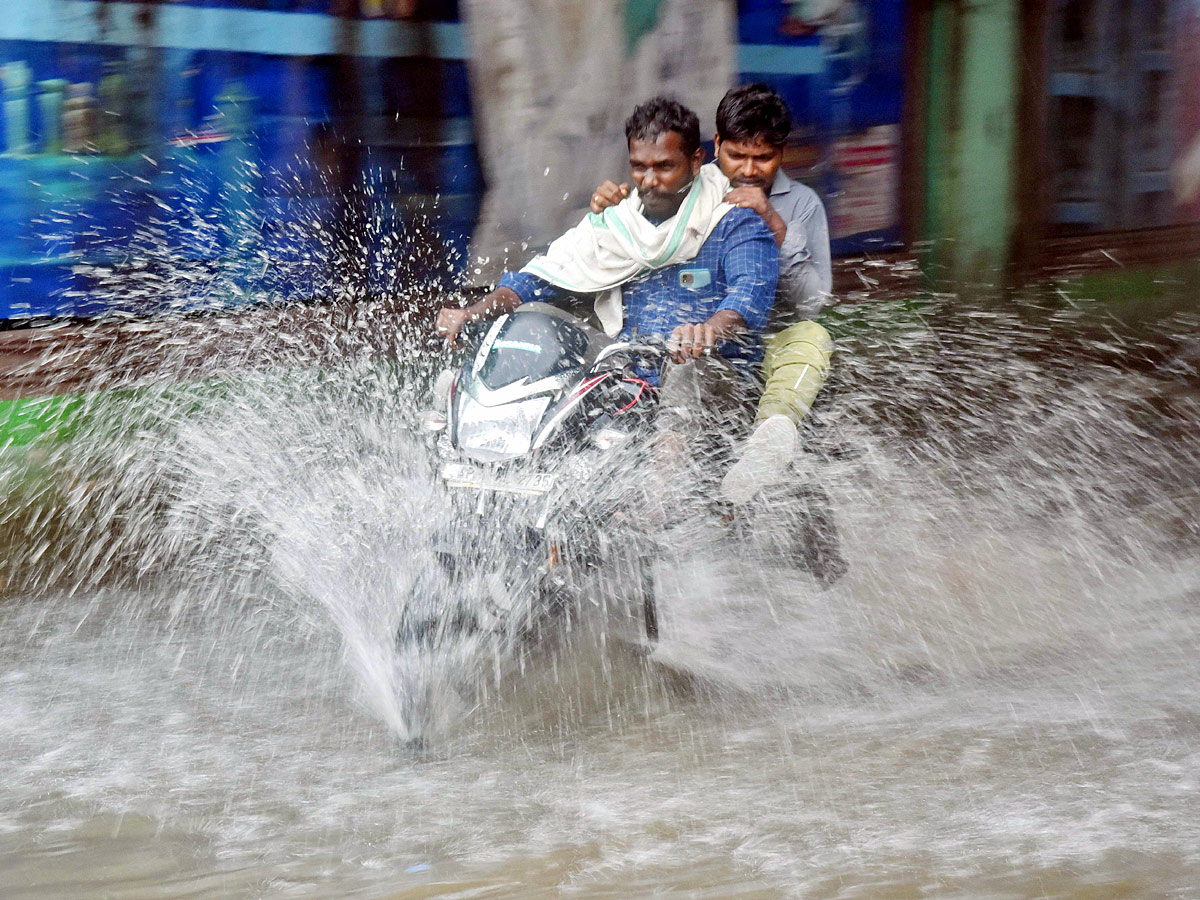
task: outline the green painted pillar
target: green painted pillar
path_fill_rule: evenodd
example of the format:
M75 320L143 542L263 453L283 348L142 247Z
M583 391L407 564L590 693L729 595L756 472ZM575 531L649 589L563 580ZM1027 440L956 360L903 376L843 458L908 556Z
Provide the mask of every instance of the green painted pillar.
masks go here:
M994 283L1004 280L1017 214L1015 193L1020 46L1020 0L931 0L929 23L924 213L921 233L930 244L932 271L960 284Z

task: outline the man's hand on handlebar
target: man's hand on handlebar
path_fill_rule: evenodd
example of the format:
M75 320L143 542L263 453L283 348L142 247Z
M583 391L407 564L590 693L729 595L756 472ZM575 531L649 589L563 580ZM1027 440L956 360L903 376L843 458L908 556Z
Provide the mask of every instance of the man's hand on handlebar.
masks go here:
M679 325L673 330L667 343L667 349L672 360L678 363L693 358L710 355L718 344L733 338L744 330L745 322L738 312L727 310L719 310L704 323Z
M508 287L499 287L468 308L446 307L439 310L435 322L435 333L444 339L449 346L457 346L457 341L464 328L468 324L492 319L515 310L521 303L520 296Z
M691 358L698 358L704 355L710 355L719 340L718 330L711 324L707 323L680 325L673 330L667 343L667 348L673 362L682 362Z
M447 307L439 310L436 320L435 329L436 333L446 341L449 345L453 346L457 343L457 339L464 325L471 320L471 315L467 309Z

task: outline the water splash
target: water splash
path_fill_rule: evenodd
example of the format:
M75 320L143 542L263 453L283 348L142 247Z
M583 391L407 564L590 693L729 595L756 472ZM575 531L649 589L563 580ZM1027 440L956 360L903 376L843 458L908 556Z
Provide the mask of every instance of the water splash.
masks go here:
M46 241L75 241L90 291L122 314L69 341L51 341L38 369L80 397L62 428L75 439L4 455L6 584L10 594L78 596L105 586L172 586L173 604L203 615L278 615L306 633L332 628L339 636L362 703L402 738L417 736L411 697L424 691L430 671L471 671L467 683L428 706L478 706L495 650L464 640L447 659L412 661L395 653L394 626L420 578L435 599L449 592L430 558L432 535L452 511L433 485L429 454L414 426L432 375L447 359L428 337L428 317L443 298L448 260L420 214L394 215L386 173L378 171L343 197L331 174L299 162L294 172L265 173L247 159L231 184L215 184L182 159L145 164L178 166L179 195L159 198L164 216L139 234L105 234L65 208L47 224ZM831 313L838 357L799 476L820 481L832 495L851 575L825 595L795 570L784 543L731 544L726 534L699 526L671 544L658 570L669 597L661 659L715 676L734 689L813 692L876 689L896 681L964 677L1049 645L1080 649L1095 636L1095 621L1121 619L1109 600L1083 601L1117 570L1155 572L1195 546L1196 321L1184 313L1134 328L1052 290L1001 299L932 294L915 288L905 297L845 305ZM341 196L340 216L256 221L236 195L263 181L289 184L295 197ZM800 511L785 504L765 512L761 532L787 536L799 529ZM751 660L765 632L778 642L759 664ZM329 300L315 305L278 302L297 295ZM498 553L495 534L470 537ZM219 315L199 311L232 305L246 308ZM787 646L807 648L792 667ZM151 308L176 315L132 319Z
M1132 895L1178 894L1195 879L1195 713L1197 406L1200 390L1194 314L1180 313L1136 325L1048 291L1004 300L916 294L834 310L837 370L804 462L831 493L850 573L824 593L774 548L733 546L709 526L677 530L658 571L663 590L661 661L699 683L680 695L606 642L602 626L578 646L544 646L514 658L516 678L495 680L490 648L460 642L458 659L397 656L393 624L415 579L431 576L430 537L448 514L415 423L429 377L445 360L422 336L430 299L307 306L145 322L144 343L57 347L46 361L64 371L83 356L104 363L73 383L85 398L70 420L74 440L3 454L6 601L0 727L17 771L3 789L0 841L19 884L37 884L66 857L86 869L99 850L122 857L155 884L175 877L203 897L269 890L301 896L426 889L417 876L463 891L482 883L531 883L530 896L725 887L783 896L872 896L939 883L959 892L1070 895L1115 885ZM401 688L470 670L466 686L418 704L443 720L419 721ZM396 740L447 730L426 756L397 754ZM146 847L186 861L170 867Z
M697 530L660 569L660 579L687 580L690 557L741 555L730 572L696 568L691 599L678 589L663 658L715 673L710 661L722 658L733 685L819 688L891 678L958 677L1043 644L1070 648L1098 617L1117 613L1080 600L1117 564L1155 571L1171 553L1193 543L1197 448L1185 425L1195 414L1195 365L1186 354L1187 318L1156 323L1148 334L1122 334L1102 316L1039 296L1008 307L929 296L921 301L855 306L840 314L838 370L802 464L831 491L852 573L826 596L797 573L778 547L730 548L724 535ZM393 650L394 627L416 578L436 568L429 558L431 536L451 511L433 486L430 457L414 425L432 372L442 361L419 333L419 317L378 302L348 310L305 307L272 314L303 323L302 338L279 342L256 315L157 322L161 374L201 355L209 380L183 387L143 382L128 392L90 394L78 416L87 437L37 452L5 470L6 478L40 486L36 497L10 493L9 518L22 528L10 542L14 584L28 591L55 585L74 592L111 582L142 584L165 576L212 614L229 599L267 591L274 613L340 633L364 703L403 738L417 734L406 722L406 684L424 683ZM760 594L785 597L799 619L778 634L808 649L803 666L788 672L773 654L756 666L729 652L743 621L747 650L765 623L742 608ZM475 670L482 648L465 644L433 666L444 671ZM888 598L884 605L833 618L819 611L861 595ZM132 364L117 351L94 379L96 387L111 387ZM778 535L794 528L797 512L784 508L767 530ZM864 654L847 650L861 639L874 649Z

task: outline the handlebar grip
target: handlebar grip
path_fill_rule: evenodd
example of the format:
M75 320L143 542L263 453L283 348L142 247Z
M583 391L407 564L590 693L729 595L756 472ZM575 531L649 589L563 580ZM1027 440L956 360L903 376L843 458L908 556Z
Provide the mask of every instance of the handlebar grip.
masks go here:
M472 320L468 319L462 326L459 333L459 342L466 344L476 344L481 341L495 320L487 319Z
M629 353L663 357L668 354L667 343L663 336L653 335L649 339L641 338L637 340L628 342L626 349Z

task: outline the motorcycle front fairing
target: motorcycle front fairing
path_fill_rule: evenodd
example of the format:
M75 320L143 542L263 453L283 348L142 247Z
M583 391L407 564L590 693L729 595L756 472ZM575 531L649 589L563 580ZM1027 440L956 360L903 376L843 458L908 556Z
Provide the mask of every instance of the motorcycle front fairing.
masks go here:
M449 490L455 513L444 525L437 556L452 583L468 585L474 573L488 585L490 616L484 630L509 635L523 633L547 611L585 596L618 597L614 590L587 590L583 580L601 577L637 582L630 591L642 590L643 581L626 564L597 564L598 560L611 561L613 510L628 508L626 456L618 448L637 445L627 439L642 426L655 394L646 382L630 374L629 345L616 342L567 313L547 304L528 303L494 322L449 384L442 435L437 444L441 481ZM412 635L441 633L419 624L400 630ZM447 613L437 620L443 624L467 621L471 616ZM499 602L502 593L513 605Z
M457 453L474 462L492 464L520 459L545 445L554 430L564 424L575 403L564 404L564 400L577 399L600 382L578 384L581 376L612 341L565 313L547 304L531 303L497 320L454 380L448 400L447 419L449 444Z

